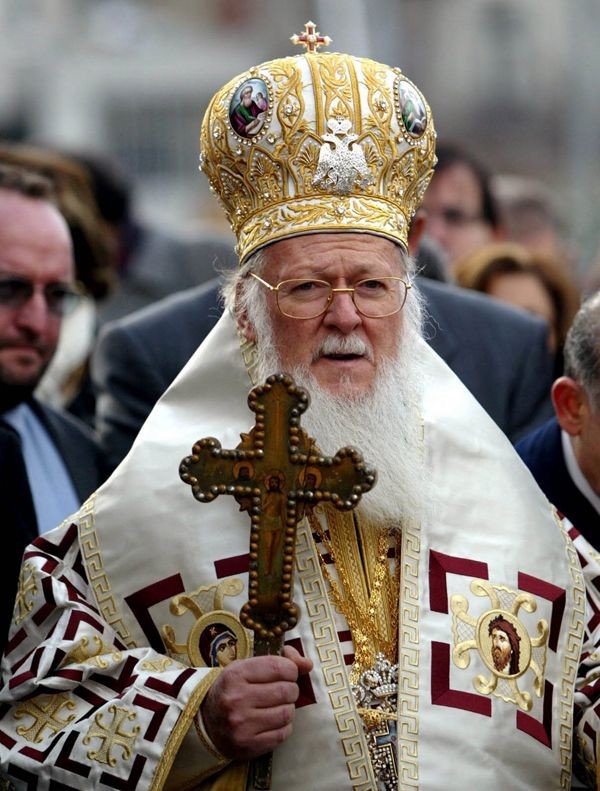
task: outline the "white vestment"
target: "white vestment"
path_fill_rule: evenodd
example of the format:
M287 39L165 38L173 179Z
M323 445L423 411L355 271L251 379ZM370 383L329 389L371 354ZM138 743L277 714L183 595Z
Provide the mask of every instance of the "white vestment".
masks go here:
M211 504L199 504L178 477L179 463L199 438L216 436L224 448L234 448L255 420L245 401L251 386L231 317L225 315L154 409L127 458L73 519L45 536L26 553L10 642L4 659L0 717L1 765L20 789L35 775L40 790L51 788L51 780L73 788L182 789L217 780L224 762L214 753L194 715L218 669L192 668L164 648L165 633L193 654L209 633L202 626L235 629L240 607L247 601L249 520L232 497L220 496ZM447 789L478 788L549 789L570 788L574 687L584 624L583 578L575 550L553 511L506 439L444 363L422 342L426 382L422 411L425 453L435 503L423 524L404 526L402 534L399 617L398 788ZM349 687L345 658L353 648L329 599L311 532L303 522L298 527L294 598L301 611L300 624L285 636L315 663L303 685L292 737L274 752L272 789L376 789L362 724ZM510 621L519 637L519 674L497 673L491 660L490 622L498 615ZM238 629L238 650L242 651L245 637Z

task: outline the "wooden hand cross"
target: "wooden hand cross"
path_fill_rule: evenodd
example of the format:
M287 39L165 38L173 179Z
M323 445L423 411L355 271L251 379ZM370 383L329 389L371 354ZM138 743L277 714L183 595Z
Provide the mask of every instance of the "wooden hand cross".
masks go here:
M232 495L250 515L249 601L241 608L240 619L243 625L254 632L254 656L281 653L284 632L294 627L298 618L298 609L292 600L294 557L297 525L307 509L327 501L340 510L352 510L359 502L362 495L374 486L377 477L374 469L365 465L359 452L352 448L342 448L332 458L318 455L314 442L300 427L300 416L309 406L309 395L287 375L277 374L269 377L264 384L253 388L248 397L249 408L257 415L255 425L234 450L222 449L219 441L211 437L199 440L192 448L192 455L182 460L180 467L180 478L192 487L193 496L206 504L222 494Z
M213 438L200 439L180 465L180 478L192 487L194 497L201 502L210 502L222 494L233 495L240 505L240 509L249 511L251 520L249 580L249 601L243 606L240 616L241 622L255 633L254 655L280 653L283 632L296 625L298 612L291 599L296 528L306 509L325 501L342 510L354 509L363 494L372 488L376 479L375 471L365 465L359 453L351 448L341 449L333 458L316 455L313 441L300 427L300 417L309 405L309 397L289 376L278 374L269 377L266 383L253 389L248 396L249 407L256 415L256 424L233 451L222 449L219 441Z

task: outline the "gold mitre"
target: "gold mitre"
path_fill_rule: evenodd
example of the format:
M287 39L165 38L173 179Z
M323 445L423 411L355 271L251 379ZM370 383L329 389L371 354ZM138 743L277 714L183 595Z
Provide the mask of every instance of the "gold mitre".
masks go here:
M293 43L303 43L308 50L301 55L268 61L234 78L213 97L202 122L200 167L222 204L238 242L236 249L241 263L261 247L284 238L307 233L351 231L372 233L407 246L408 226L423 197L435 164L435 132L430 109L419 89L396 68L346 54L317 52L318 46L331 40L318 34L310 21L303 36L292 36Z

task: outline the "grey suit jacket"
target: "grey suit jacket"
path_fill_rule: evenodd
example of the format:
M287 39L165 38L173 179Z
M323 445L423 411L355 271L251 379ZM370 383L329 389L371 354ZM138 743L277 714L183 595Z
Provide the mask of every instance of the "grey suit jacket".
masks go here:
M220 237L207 235L179 236L156 228L135 225L135 244L129 256L126 268L113 294L98 304L98 313L101 323L115 320L154 303L181 290L195 287L215 278L216 267L230 269L238 266L238 260L232 245Z
M422 278L418 282L419 289L425 295L427 317L424 329L429 344L457 375L513 443L547 420L553 413L550 395L553 373L553 362L547 346L547 326L542 320L477 292Z
M482 295L421 278L418 286L425 297L427 317L425 329L429 343L457 374L513 442L546 419L552 412L549 396L551 380L551 361L547 350L545 324ZM217 321L222 310L218 295L218 281L214 280L199 287L182 292L103 328L92 361L92 376L97 393L96 427L111 466L116 466L128 451L136 435L155 403Z

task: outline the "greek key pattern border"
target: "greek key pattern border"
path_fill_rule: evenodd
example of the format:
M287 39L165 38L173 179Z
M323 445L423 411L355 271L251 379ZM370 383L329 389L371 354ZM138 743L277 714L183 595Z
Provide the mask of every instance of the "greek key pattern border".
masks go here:
M81 508L78 515L78 528L80 545L88 579L92 588L99 609L104 619L118 634L128 648L136 648L137 644L128 629L113 595L109 579L104 569L99 540L95 525L95 494L88 498Z
M571 789L573 730L574 689L578 668L578 664L585 623L585 587L584 580L576 550L570 539L565 525L554 511L554 517L565 541L565 547L573 588L573 599L572 616L567 639L559 708L559 738L561 765L560 788Z
M419 626L420 610L419 595L420 535L420 524L410 519L403 522L402 529L401 572L400 591L399 654L398 721L398 773L399 787L403 789L418 788L419 782L418 747L419 723L419 670L420 665Z
M304 520L298 525L296 549L296 563L317 650L341 740L353 791L372 791L375 783L361 720L355 707L335 629L335 624L308 523Z

